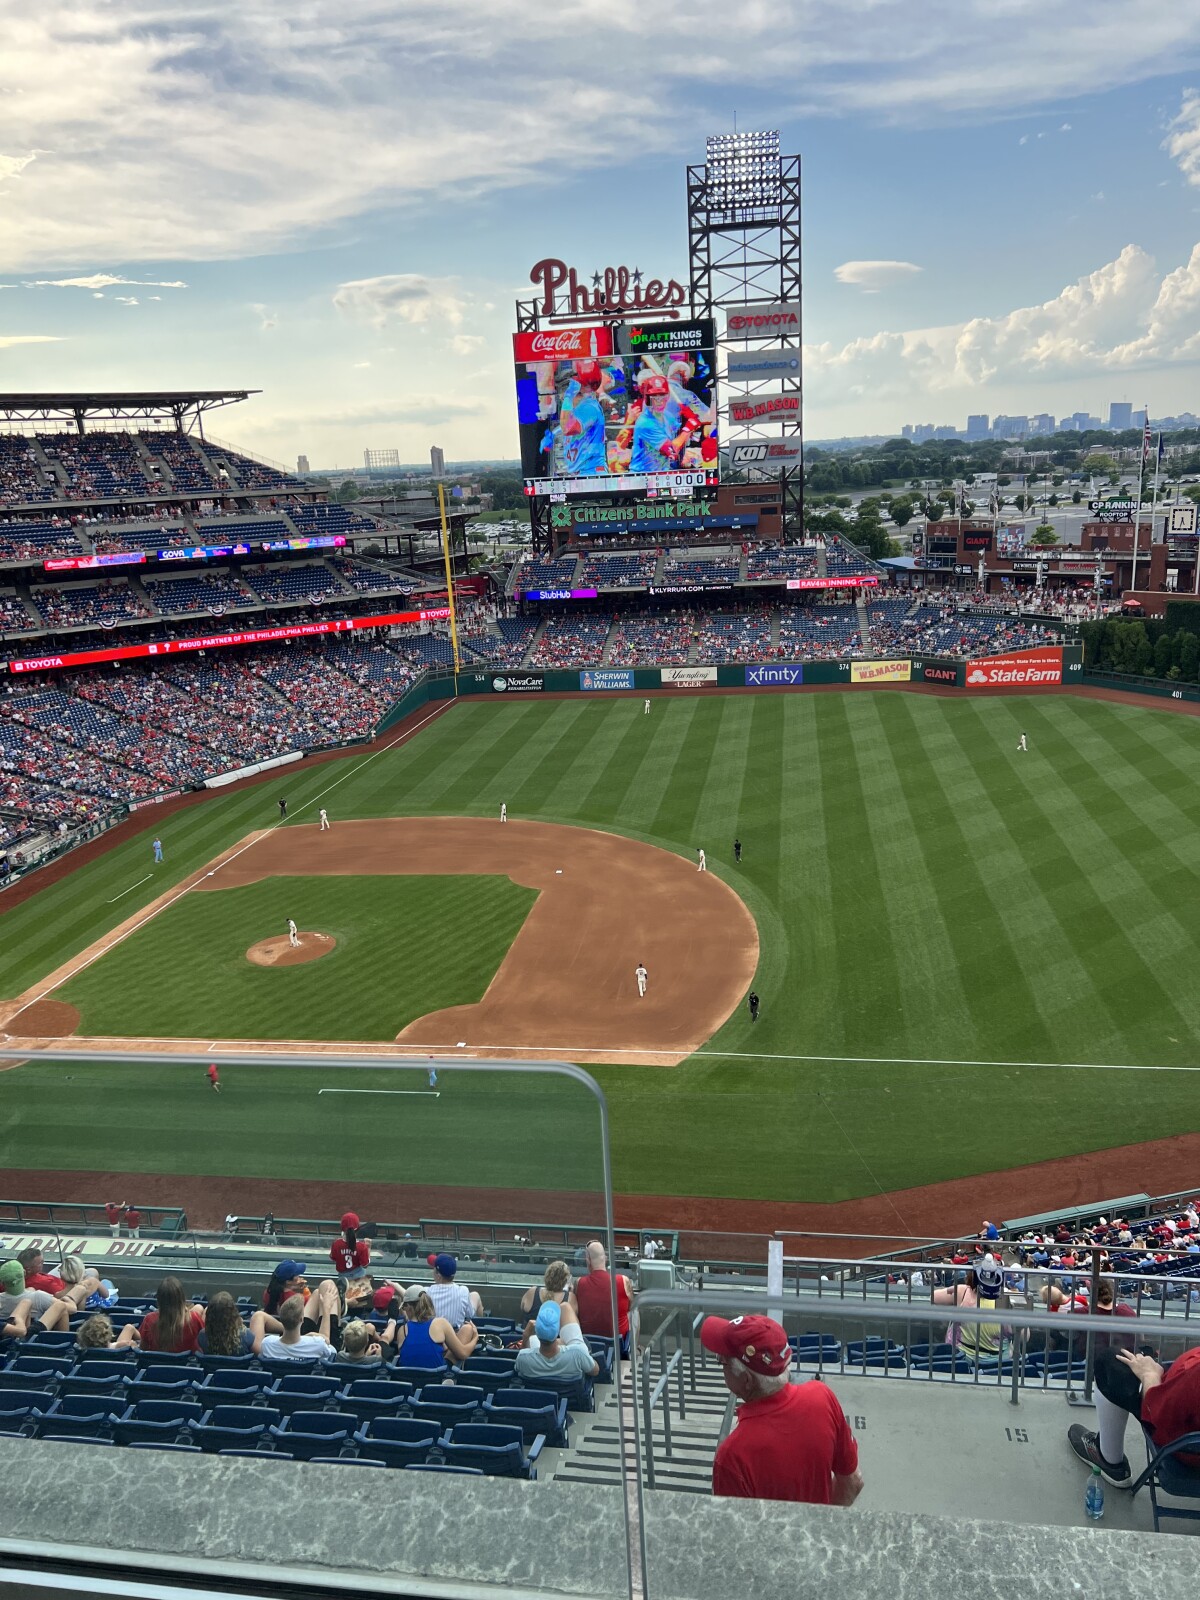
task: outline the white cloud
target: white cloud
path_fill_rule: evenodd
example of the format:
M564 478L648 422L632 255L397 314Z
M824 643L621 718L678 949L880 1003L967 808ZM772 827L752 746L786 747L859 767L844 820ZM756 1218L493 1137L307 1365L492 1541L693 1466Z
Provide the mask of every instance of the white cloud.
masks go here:
M467 357L486 342L482 336L459 333L450 338L450 347L455 354Z
M840 283L861 288L866 293L877 293L881 289L903 281L921 272L922 268L912 263L894 260L860 260L846 262L834 268L834 276Z
M583 0L548 10L515 0L477 0L469 9L435 0L360 0L352 6L289 0L195 0L182 10L158 0L59 0L53 5L6 8L0 124L0 270L114 260L211 259L281 249L380 207L542 180L630 159L628 61L639 62L636 157L700 155L695 108L713 90L750 93L772 126L811 112L920 125L1063 108L1064 99L1200 67L1200 15L1195 6L1147 0L923 0L918 28L911 8L874 0L795 0L784 8L752 0L699 0L691 8L662 0Z
M1191 185L1200 186L1200 92L1190 88L1183 94L1180 112L1172 122L1163 147L1179 167L1186 181Z
M139 298L131 296L116 296L115 300L119 303L130 306L135 306L140 303Z
M189 287L185 281L168 281L138 280L103 272L98 272L85 276L57 279L41 279L24 281L23 288L72 288L95 290L115 286L140 286L160 288L183 289Z
M26 335L0 335L0 348L31 344L38 344L64 341L58 336Z
M354 320L380 327L395 319L417 325L436 323L457 327L462 323L469 300L459 292L456 278L434 279L416 274L391 274L345 282L339 285L333 296L333 306Z
M1112 261L1082 277L1042 304L1016 308L1004 315L923 329L878 332L836 347L827 343L805 347L806 378L815 408L836 403L835 397L908 397L922 389L935 396L973 398L978 410L989 387L1016 385L1026 389L1036 384L1143 369L1166 368L1200 359L1200 244L1193 250L1187 263L1163 275L1145 250L1131 243Z
M266 332L278 326L278 316L273 310L269 310L263 303L252 303L249 308L258 318L259 331Z
M355 369L369 369L373 364L369 361L361 361L352 364Z
M1019 145L1023 146L1028 143L1029 135L1024 133L1018 140Z
M1064 122L1059 129L1059 133L1067 133L1072 131L1072 124L1069 122Z

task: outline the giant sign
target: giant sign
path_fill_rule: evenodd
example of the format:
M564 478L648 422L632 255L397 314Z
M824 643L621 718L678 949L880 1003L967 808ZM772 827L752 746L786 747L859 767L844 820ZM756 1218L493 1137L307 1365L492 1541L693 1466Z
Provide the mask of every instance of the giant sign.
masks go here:
M1062 682L1062 648L1055 647L1016 652L1007 655L971 660L966 663L964 683L969 688L1012 686L1030 686L1058 684Z
M772 392L730 398L728 404L729 418L732 423L748 423L764 420L791 418L800 415L803 398L797 393L787 394Z
M622 266L605 268L590 275L591 288L580 282L576 269L557 258L543 258L530 269L529 278L540 293L538 314L547 321L578 321L597 316L613 319L631 314L653 311L674 318L687 299L684 286L672 278L664 282L656 278L645 279L640 270Z
M799 302L778 302L772 303L728 306L726 310L728 338L748 338L800 334L802 325L802 310Z
M781 347L763 347L757 349L727 351L727 374L731 381L740 382L771 378L797 377L801 367L801 350Z

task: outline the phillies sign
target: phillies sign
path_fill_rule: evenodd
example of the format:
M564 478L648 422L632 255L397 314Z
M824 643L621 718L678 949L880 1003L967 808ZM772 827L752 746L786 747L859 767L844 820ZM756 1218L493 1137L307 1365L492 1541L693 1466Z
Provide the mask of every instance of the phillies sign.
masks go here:
M671 278L666 283L654 277L644 283L640 269L623 266L606 268L591 275L591 288L580 282L576 271L557 258L543 258L530 269L530 280L540 292L539 315L550 321L578 321L589 317L620 318L635 312L654 311L676 318L687 297L684 286Z
M513 335L514 360L517 364L538 361L562 361L612 356L613 352L611 332L607 325L589 326L520 333Z
M801 396L797 394L768 393L744 397L732 397L729 402L729 415L731 422L745 423L770 418L800 415Z
M1061 647L1017 652L1007 655L969 661L966 666L965 683L967 687L1028 686L1060 684L1062 680L1062 652Z

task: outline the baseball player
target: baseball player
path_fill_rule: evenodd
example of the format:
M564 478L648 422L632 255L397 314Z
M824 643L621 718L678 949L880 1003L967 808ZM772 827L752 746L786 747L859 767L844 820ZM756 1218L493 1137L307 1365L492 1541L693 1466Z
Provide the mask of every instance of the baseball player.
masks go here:
M650 701L647 697L644 701L644 715L650 715Z
M210 1063L207 1069L206 1075L212 1088L216 1092L220 1092L219 1072L216 1063Z
M600 400L604 375L600 362L592 358L574 361L574 374L564 393L560 415L560 426L563 442L564 466L567 472L574 475L601 475L607 472L607 452L605 428L605 412Z
M700 872L707 872L706 854L704 848L698 848L698 866L697 870Z
M1023 731L1020 735L1017 748L1018 752L1027 752L1027 745L1026 736Z
M639 993L639 997L645 997L648 979L648 971L640 961L635 971L635 976Z
M326 808L320 808L319 813L319 831L326 831L330 829L330 824Z
M286 818L287 810L287 803L286 798L281 797L278 802L280 817L281 822Z
M297 926L293 919L289 918L287 923L290 945L293 947L299 947L300 943Z
M733 847L735 864L740 864L742 857L742 848L740 838L735 837Z
M751 1021L755 1023L758 1019L760 1004L760 999L756 992L752 990L748 993L747 1000Z
M161 839L156 837L153 842L153 859L155 864L163 862L163 851Z
M507 808L506 803L502 803L500 810L500 823L506 823L507 819Z
M428 1083L430 1089L436 1089L438 1081L436 1068L431 1066L428 1070Z

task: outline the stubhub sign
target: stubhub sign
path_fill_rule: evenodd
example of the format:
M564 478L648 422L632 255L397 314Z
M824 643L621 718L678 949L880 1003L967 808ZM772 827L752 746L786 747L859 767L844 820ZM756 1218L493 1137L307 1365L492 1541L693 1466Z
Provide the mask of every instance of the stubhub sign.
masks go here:
M745 668L745 685L752 687L775 686L797 686L803 683L803 666L798 663L774 663L767 665L749 666Z

